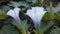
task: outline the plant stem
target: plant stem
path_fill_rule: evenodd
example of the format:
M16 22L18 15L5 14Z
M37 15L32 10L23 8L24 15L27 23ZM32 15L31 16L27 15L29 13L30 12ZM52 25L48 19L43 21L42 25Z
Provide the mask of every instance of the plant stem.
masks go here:
M39 29L36 29L36 30L35 34L42 34Z
M23 34L27 34L22 25L20 24L18 28L19 28L21 33Z
M50 0L50 17L52 21L52 0Z
M41 0L42 5L43 7L43 0Z
M27 34L30 34L29 30L28 32L27 30Z
M50 12L52 16L52 2L50 0Z

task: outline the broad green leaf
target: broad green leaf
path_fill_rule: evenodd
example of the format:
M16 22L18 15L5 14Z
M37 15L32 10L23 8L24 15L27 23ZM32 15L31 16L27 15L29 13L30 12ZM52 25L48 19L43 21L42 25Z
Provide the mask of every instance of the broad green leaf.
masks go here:
M27 31L29 27L29 25L28 25L26 20L23 20L22 22L22 19L20 23L16 23L15 20L11 20L13 21L11 23L17 27L20 28L19 25L21 24L24 30Z
M26 21L27 20L24 20L19 23L16 23L16 21L12 21L12 24L16 26L21 32L22 34L26 34L27 30L28 30L29 26Z
M56 28L56 29L51 30L50 34L60 34L60 28Z
M8 4L9 6L18 7L23 6L27 8L28 6L29 8L29 4L25 2L20 1L22 2L18 2L10 1L10 4Z
M27 23L27 20L25 20L21 21L21 23L22 25L26 31L28 30L29 26Z
M42 34L50 28L50 27L54 25L54 24L55 23L51 22L46 23L42 22L40 28L40 32L41 30Z
M6 25L0 30L0 34L19 34L19 31L17 29L10 25Z

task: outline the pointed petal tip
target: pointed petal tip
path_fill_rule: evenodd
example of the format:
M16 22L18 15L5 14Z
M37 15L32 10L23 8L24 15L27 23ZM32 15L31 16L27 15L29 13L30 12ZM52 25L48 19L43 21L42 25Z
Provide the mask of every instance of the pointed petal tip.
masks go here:
M7 13L7 15L11 15L9 14L14 10L9 10Z

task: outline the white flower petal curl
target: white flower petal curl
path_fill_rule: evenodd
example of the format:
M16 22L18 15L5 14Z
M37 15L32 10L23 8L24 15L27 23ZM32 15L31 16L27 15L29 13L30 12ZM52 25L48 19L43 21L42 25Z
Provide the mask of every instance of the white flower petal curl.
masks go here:
M14 10L10 10L7 12L7 16L8 15L14 18L17 23L21 22L20 21L19 14L20 8L14 8Z
M43 16L44 16L47 11L46 10L45 12L43 7L32 7L32 9L27 10L26 16L27 14L33 21L36 28L39 28L40 26L41 21Z

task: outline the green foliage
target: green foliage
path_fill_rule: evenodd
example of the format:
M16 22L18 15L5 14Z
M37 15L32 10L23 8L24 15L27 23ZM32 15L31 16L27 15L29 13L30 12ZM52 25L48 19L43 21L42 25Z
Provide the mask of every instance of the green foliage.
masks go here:
M29 4L25 2L20 1L22 2L17 2L11 1L10 4L7 5L14 7L18 7L23 6L27 8L28 6L29 8Z
M0 16L0 20L3 20L7 18L8 17L4 14L3 14L1 15Z
M36 0L26 0L26 2L36 3L38 1Z
M56 29L51 30L50 34L60 34L60 28L56 28Z
M48 23L42 22L40 26L40 32L43 34L44 34L44 32L48 30L48 29L54 25L54 23L52 22L46 22Z
M2 29L0 30L0 34L19 34L19 31L17 29L10 25L4 25Z
M14 25L20 30L22 34L26 34L27 30L28 32L29 25L28 25L26 20L24 20L19 23L16 23L13 19L12 24Z
M60 14L58 13L56 13L55 19L58 20L60 20Z
M27 24L27 20L23 20L22 22L21 20L21 23L24 28L24 30L28 31L29 25Z
M48 12L44 15L43 20L49 22L50 21L54 21L55 17L55 15L54 14L50 15L50 12Z
M39 1L34 4L38 6L44 6L49 4L47 2L43 2L43 3Z
M47 31L48 30L50 30L48 29L54 25L54 22L49 22L45 23L47 22L42 22L40 26L40 29L36 32L36 30L33 31L36 33L37 33L39 31L40 34L45 34L43 33Z
M18 27L19 30L20 26L19 25L21 24L24 30L27 31L28 31L29 25L28 25L26 20L23 20L22 22L22 19L20 23L16 23L14 19L12 22L12 24Z
M0 20L6 19L7 17L7 16L4 11L0 10Z
M10 6L3 5L2 7L1 5L1 10L6 13L8 11L13 8Z

